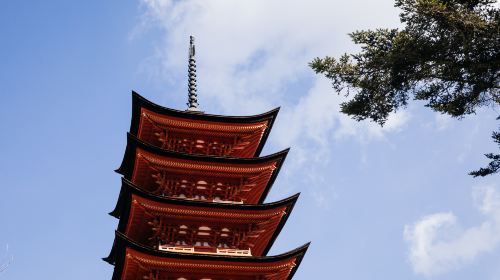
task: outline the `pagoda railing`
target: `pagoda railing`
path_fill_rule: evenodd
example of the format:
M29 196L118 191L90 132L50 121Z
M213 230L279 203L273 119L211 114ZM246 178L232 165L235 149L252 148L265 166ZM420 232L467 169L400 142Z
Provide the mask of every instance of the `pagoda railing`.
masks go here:
M217 248L217 253L215 254L226 255L231 255L235 256L236 255L251 256L251 251L250 249L246 250L232 249L221 249Z
M171 196L178 199L180 199L192 201L206 201L219 203L230 204L244 204L244 202L242 201L238 201L224 200L216 199L206 200L186 197L184 196Z
M158 248L159 248L160 251L165 251L182 253L201 254L219 255L240 256L252 256L251 253L251 249L245 250L238 249L218 248L217 247L215 251L198 250L194 247L168 246L159 244ZM208 249L212 249L214 248L210 248Z
M243 201L235 201L225 200L213 199L212 202L222 203L227 204L243 204Z

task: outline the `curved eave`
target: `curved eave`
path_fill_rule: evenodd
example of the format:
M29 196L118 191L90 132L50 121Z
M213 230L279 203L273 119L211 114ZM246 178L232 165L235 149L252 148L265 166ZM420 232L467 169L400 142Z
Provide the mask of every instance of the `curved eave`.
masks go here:
M132 116L130 129L130 133L137 136L140 122L141 107L162 115L171 116L188 120L199 120L211 122L234 123L254 123L262 121L268 121L268 126L265 130L254 156L259 156L268 137L280 108L279 107L262 114L247 116L229 116L206 114L198 112L194 112L177 110L161 106L148 100L136 92L132 90Z
M183 199L179 199L157 195L146 191L140 188L127 179L122 177L122 185L118 201L114 210L108 214L119 219L123 212L123 208L129 201L130 195L134 194L152 201L169 204L196 207L206 207L219 209L238 210L266 210L278 208L285 206L290 206L287 209L291 210L301 193L298 193L287 198L273 202L261 204L235 204L211 202L189 200Z
M122 178L122 185L117 204L114 210L108 214L120 219L117 231L122 233L126 231L126 227L128 223L130 211L132 194L133 194L152 201L173 205L179 205L200 208L205 208L235 210L241 211L242 210L262 210L262 211L284 207L286 206L285 214L281 217L280 221L266 245L262 255L267 255L273 244L280 233L293 209L296 202L301 193L299 193L284 199L275 202L263 204L228 204L211 202L195 201L169 198L156 195L143 191L131 182L124 178Z
M282 261L289 259L295 258L295 266L291 271L287 279L291 279L298 268L310 244L309 242L291 251L275 256L265 256L257 257L213 255L195 254L179 253L155 250L134 242L116 230L112 251L109 256L102 259L105 261L115 266L115 271L113 275L113 280L117 280L121 278L121 274L123 270L123 265L125 256L125 252L127 248L152 256L157 257L174 258L178 260L190 260L221 261L239 263L249 262L256 263L270 263Z
M268 162L276 161L276 168L273 172L258 202L262 203L265 199L278 174L289 151L289 148L273 154L261 157L245 158L221 157L217 156L195 155L166 150L146 143L130 133L127 133L127 145L124 157L120 166L116 171L127 179L131 178L136 157L136 153L135 152L137 148L141 149L159 156L169 157L173 158L198 162L230 164L258 164Z

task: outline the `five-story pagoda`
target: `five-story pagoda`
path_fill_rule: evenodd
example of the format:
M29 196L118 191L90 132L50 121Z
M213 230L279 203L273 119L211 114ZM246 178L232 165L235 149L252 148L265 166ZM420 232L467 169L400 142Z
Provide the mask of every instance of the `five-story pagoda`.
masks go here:
M292 210L298 195L272 203L264 203L265 198L278 173L289 150L262 157L259 156L278 112L276 109L260 115L240 117L209 115L199 111L196 92L196 72L194 43L191 36L189 56L189 110L179 111L163 107L150 102L136 93L132 93L132 120L124 159L117 172L123 175L121 189L116 207L110 214L120 220L111 252L105 260L115 266L112 280L248 280L280 280L291 279L308 248L308 244L289 252L275 256L266 256Z

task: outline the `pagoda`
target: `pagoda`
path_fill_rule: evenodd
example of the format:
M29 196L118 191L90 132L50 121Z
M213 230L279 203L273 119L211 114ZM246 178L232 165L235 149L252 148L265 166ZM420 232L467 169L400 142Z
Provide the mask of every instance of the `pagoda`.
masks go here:
M158 106L132 91L132 120L125 153L121 166L115 171L123 176L119 197L115 209L109 214L119 220L113 246L109 255L105 260L114 266L113 280L284 280L292 278L308 248L308 244L280 255L266 256L284 225L298 198L298 194L276 202L263 203L286 157L289 149L261 158L260 154L278 113L278 108L255 116L225 116L206 114L198 110L194 40L191 36L189 55L189 95L188 110L181 111Z

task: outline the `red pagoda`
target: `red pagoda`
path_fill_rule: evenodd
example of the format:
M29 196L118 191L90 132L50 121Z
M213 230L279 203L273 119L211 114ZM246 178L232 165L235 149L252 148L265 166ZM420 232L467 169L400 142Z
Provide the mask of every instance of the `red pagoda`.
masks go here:
M292 278L308 248L308 244L289 252L275 256L266 256L298 199L298 194L274 203L263 203L286 157L288 149L265 157L259 157L278 112L278 108L260 115L235 117L205 114L199 111L196 92L196 72L194 45L191 37L189 61L189 108L185 111L174 110L157 105L145 99L136 93L132 93L132 120L123 162L117 172L123 176L121 189L116 207L110 214L120 220L111 252L104 260L115 266L112 280L248 280L283 280Z

